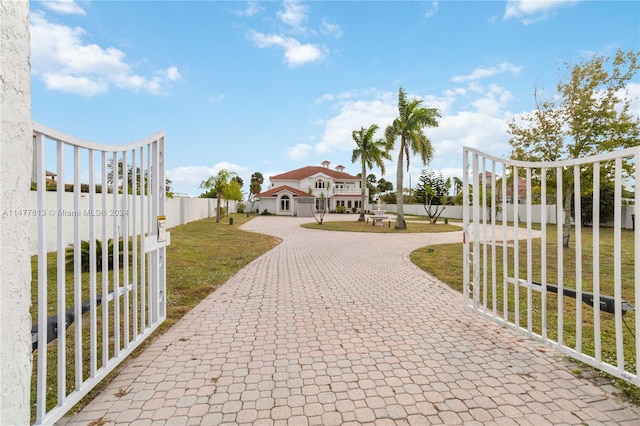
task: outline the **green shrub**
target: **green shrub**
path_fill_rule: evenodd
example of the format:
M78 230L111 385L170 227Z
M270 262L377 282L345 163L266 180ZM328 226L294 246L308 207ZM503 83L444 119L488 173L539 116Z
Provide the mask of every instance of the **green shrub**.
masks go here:
M344 206L339 206L336 208L336 212L339 213L345 213L346 211L346 207Z
M243 203L238 203L237 208L237 213L244 213L246 208L246 205Z
M85 272L90 270L90 242L87 240L82 240L80 246L80 256L81 270ZM102 271L103 252L102 241L96 240L95 254L96 256L96 271ZM74 247L69 247L66 252L66 271L73 271L75 258L74 253ZM113 269L113 253L114 249L113 244L113 239L109 239L107 243L107 267L109 270ZM119 257L119 263L121 267L123 262L124 241L120 238L118 243ZM131 254L132 246L131 241L129 244L129 251Z

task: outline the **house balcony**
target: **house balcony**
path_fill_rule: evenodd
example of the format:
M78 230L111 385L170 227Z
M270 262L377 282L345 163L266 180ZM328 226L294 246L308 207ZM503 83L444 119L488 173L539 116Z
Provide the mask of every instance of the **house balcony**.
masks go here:
M332 194L335 195L360 195L361 193L361 189L359 188L333 188L332 190Z

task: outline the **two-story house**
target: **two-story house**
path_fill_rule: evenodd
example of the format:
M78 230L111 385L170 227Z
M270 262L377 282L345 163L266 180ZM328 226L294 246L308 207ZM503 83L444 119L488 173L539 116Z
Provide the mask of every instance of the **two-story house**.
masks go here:
M343 205L348 212L357 211L361 208L361 180L358 176L354 176L344 172L344 167L340 165L331 170L329 161L324 161L321 166L308 166L270 177L270 188L259 195L259 210L268 212L278 215L309 217L313 215L313 209L323 209L322 200L325 200L327 210L332 211ZM369 191L365 188L367 200Z

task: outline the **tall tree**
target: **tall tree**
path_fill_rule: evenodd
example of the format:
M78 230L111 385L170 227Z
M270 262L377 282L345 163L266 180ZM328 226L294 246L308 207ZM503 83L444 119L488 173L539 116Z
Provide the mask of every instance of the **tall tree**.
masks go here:
M361 207L358 221L365 221L364 209L366 200L367 176L366 172L368 167L370 169L376 166L380 168L382 174L385 174L384 159L391 160L388 150L388 145L384 139L374 139L375 134L379 129L379 125L373 124L366 129L362 126L360 130L353 130L352 137L355 142L357 147L352 151L352 162L356 162L360 158L361 168Z
M251 175L249 192L252 194L256 195L263 191L261 191L261 186L264 181L264 179L263 175L259 172L256 172Z
M509 123L510 143L512 147L512 158L527 161L542 161L549 162L590 156L640 144L640 117L631 112L632 97L628 94L627 83L631 82L639 67L640 52L625 52L618 50L610 64L610 58L598 55L574 65L566 64L567 74L561 78L557 86L557 94L549 99L540 100L537 89L534 93L535 110ZM571 208L574 186L572 173L563 173L562 180L564 199L555 201L562 202L564 211L563 246L569 248L571 221ZM628 174L634 165L625 162L625 170ZM603 164L604 173L610 175L607 170L612 164ZM585 183L591 182L586 171ZM582 186L586 191L590 191L586 184ZM538 176L539 180L550 176Z
M384 130L389 150L394 147L396 139L400 138L396 177L396 188L403 189L403 172L405 156L407 171L409 170L411 154L420 155L423 165L427 165L431 160L433 156L432 144L422 130L426 127L437 127L441 115L438 109L421 107L423 101L415 98L407 101L404 89L400 86L398 100L399 116ZM402 190L398 190L396 199L397 207L397 217L395 225L395 229L406 229L406 223L403 208L404 202Z
M259 172L254 172L251 176L249 189L248 200L251 204L251 210L253 210L253 207L258 195L262 192L261 190L261 186L264 181L263 175Z
M385 192L393 191L393 183L388 181L381 177L378 181L377 185L377 189L379 193L387 193Z
M229 183L229 179L236 174L225 169L221 169L217 175L209 177L208 179L201 181L200 188L209 191L214 190L216 194L217 201L216 214L216 222L220 222L221 212L221 203L222 195L225 189Z

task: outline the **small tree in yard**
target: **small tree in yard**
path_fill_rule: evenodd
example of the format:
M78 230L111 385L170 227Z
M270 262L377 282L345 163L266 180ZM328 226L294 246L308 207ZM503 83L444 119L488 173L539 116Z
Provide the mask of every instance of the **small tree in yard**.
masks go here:
M639 69L640 53L617 51L610 64L609 59L600 55L572 66L567 65L568 73L557 85L557 96L544 100L539 99L537 89L534 93L536 107L534 111L509 123L510 143L513 149L511 155L513 159L538 162L551 162L567 159L574 159L608 152L618 149L640 145L640 117L631 111L632 99L628 92L627 86ZM574 188L573 173L568 172L562 173L563 199L555 202L562 203L564 211L563 248L569 247L573 193ZM590 166L581 171L583 195L593 191L590 186L592 173ZM612 162L602 163L602 173L612 177ZM635 165L623 162L624 174L629 175ZM533 176L538 181L543 179L554 180L555 176Z
M222 195L226 188L229 184L229 179L235 176L235 173L231 173L225 169L221 169L217 175L209 177L208 179L201 181L200 188L208 192L200 196L205 196L205 197L213 191L216 195L217 200L216 217L216 222L220 222L221 214L221 203Z
M241 189L241 185L238 180L232 178L228 185L224 188L223 192L223 196L226 201L226 214L229 215L229 200L233 200L238 202L242 201L243 195Z
M435 224L446 207L447 196L448 192L447 182L444 178L442 174L436 174L435 171L426 170L422 170L416 190L415 197L417 202L422 203L425 210L430 220L430 223Z
M318 224L322 225L324 217L327 212L327 202L328 200L324 193L325 192L321 192L317 204L317 209L314 205L313 214Z

